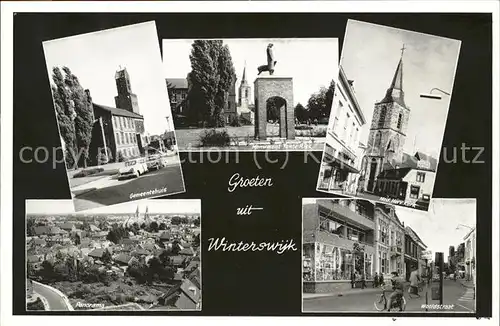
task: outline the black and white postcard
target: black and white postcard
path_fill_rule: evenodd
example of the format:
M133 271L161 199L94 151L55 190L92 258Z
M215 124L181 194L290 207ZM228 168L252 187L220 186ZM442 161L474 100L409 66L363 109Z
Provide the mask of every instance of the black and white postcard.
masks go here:
M31 311L69 311L82 310L105 311L156 310L201 310L201 267L200 244L201 200L188 200L158 199L127 203L75 213L71 200L27 200L26 208L26 310Z
M412 313L476 313L476 199L432 199L429 212L421 211L358 199L320 199L304 198L303 203L303 239L302 260L303 290L303 312L379 312L401 311Z
M139 24L43 42L43 46L71 193L77 211L134 200L169 195L185 191L182 172L178 154L173 122L168 104L168 93L161 74L162 64L155 22Z
M181 151L233 150L240 151L302 151L323 149L333 96L334 79L338 71L338 39L301 39L249 39L187 40L163 39L163 58L171 108Z
M340 65L340 71L327 132L327 137L318 179L317 190L341 195L345 195L420 209L427 210L433 191L450 102L461 41L357 21L348 20Z

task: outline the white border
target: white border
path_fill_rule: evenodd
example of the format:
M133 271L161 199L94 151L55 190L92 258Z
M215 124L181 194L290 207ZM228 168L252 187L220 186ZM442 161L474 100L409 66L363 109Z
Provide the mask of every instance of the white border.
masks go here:
M448 105L444 122L444 127L439 144L440 151L436 159L437 160L435 173L437 176L440 159L443 153L442 149L451 103L457 70L458 70L458 65L461 52L462 40L451 39L446 37L419 32L411 30L406 30L385 25L376 24L358 20L348 19L342 48L344 49L348 38L348 30L349 22L355 22L370 25L374 28L384 29L395 31L418 34L425 36L458 42L458 49L453 74L452 82L449 91L450 95L449 96ZM340 191L332 191L320 189L319 184L323 162L328 142L326 140L325 143L320 164L320 169L318 172L318 176L316 184L316 191L338 196L345 196L349 198L363 199L380 203L387 204L412 209L419 211L427 212L430 206L425 210L415 208L409 205L405 205L406 201L401 204L397 204L390 202L384 202L381 198L389 198L381 196L377 199L373 199L365 197L361 194L357 193L355 197L351 194L345 194ZM435 177L432 186L432 191L430 195L430 200L432 200L435 186ZM344 55L343 50L339 60L339 67L341 66ZM330 113L329 120L334 118ZM330 120L328 125L332 124ZM366 145L368 146L369 138ZM374 107L372 111L376 111ZM366 126L369 123L368 120Z
M160 312L165 314L181 312L198 312L202 311L203 301L202 295L203 291L202 266L203 266L202 259L202 250L203 252L202 243L202 204L201 199L154 199L155 203L162 203L165 207L165 212L158 214L173 214L168 211L171 206L170 203L174 202L182 201L186 202L190 201L199 208L200 230L199 234L200 238L199 256L200 262L198 267L200 272L200 308L177 310L178 309L162 310L145 310L143 311L156 313ZM51 200L43 199L26 199L25 202L24 233L25 238L24 243L25 262L24 275L26 281L28 278L28 270L27 266L28 248L26 241L27 235L27 221L28 217L27 206L27 201L35 202L48 201L52 202L63 201L69 201L72 199L55 199ZM62 297L62 299L68 307L68 310L48 310L49 313L63 311L69 314L73 311L79 314L83 312L87 314L92 313L92 311L84 310L75 310L66 295L56 288L33 280L33 282L38 284L41 286L51 288L51 290L55 292ZM141 203L146 204L153 199L149 198L137 201L137 205ZM83 215L86 213L82 211L75 214ZM43 302L46 298L40 296ZM112 310L119 313L122 310ZM25 307L27 307L27 303L25 300ZM133 211L128 214L134 214ZM122 304L117 306L122 306L126 304ZM105 213L109 215L113 213ZM130 302L125 303L130 305ZM108 308L114 306L107 306ZM119 204L113 206L119 206ZM27 286L25 282L25 287Z
M51 2L1 2L1 9L1 74L2 95L1 100L2 113L1 126L1 150L8 154L1 156L1 215L1 286L1 325L28 325L48 323L52 326L66 326L72 323L87 324L102 321L101 317L89 317L83 316L75 319L70 316L12 316L12 179L12 145L13 69L13 12L104 12L108 11L121 12L333 12L363 12L367 13L388 12L488 12L493 14L493 123L493 192L493 219L492 223L493 241L492 251L493 281L492 287L493 293L493 318L480 320L439 318L439 325L468 326L472 323L480 323L484 325L499 325L498 301L499 277L498 259L499 255L499 221L496 217L500 216L498 199L499 195L499 109L499 74L498 67L499 51L498 43L499 37L499 5L497 1L435 1L409 1L405 2L389 1L378 1L292 2L222 2L218 3L166 2L143 2L139 3L125 2L89 2L85 3ZM419 326L430 321L425 318L408 318L404 319L347 317L334 319L321 317L308 317L307 323L315 326L324 325L330 326L337 321L341 320L346 323L367 323L372 326L385 325L392 320L392 325ZM201 322L215 326L233 326L236 320L231 317L180 317L172 318L151 316L147 318L149 324L162 325L173 320L180 323L195 324ZM237 321L240 326L253 326L259 322L263 323L304 326L304 321L301 317L279 318L240 317ZM124 325L135 325L142 322L142 318L129 316L109 317L109 323Z
M285 148L281 149L273 148L273 144L268 144L269 148L261 149L252 149L250 144L248 148L239 148L238 145L226 147L190 147L179 149L179 152L190 153L203 153L210 152L225 153L225 154L233 152L275 152L279 153L288 152L310 152L319 151L319 146L315 149L308 146L309 144L303 146L303 149ZM340 56L338 52L340 50L339 39L338 37L286 37L280 38L276 37L262 38L242 38L238 37L234 38L226 37L224 38L196 38L196 40L229 40L233 41L238 40L254 40L270 42L282 41L311 40L316 40L326 42L330 42L337 41L337 53L332 55L337 55L338 62L340 60ZM314 138L314 143L318 142L319 144L323 143L323 152L326 145L327 137L317 137L297 136L295 134L295 138L290 142L297 141L297 137L301 137L307 139ZM166 38L162 38L162 49L163 61L165 58L165 51L163 51L163 45L164 41L170 41L187 40L184 38L178 39ZM334 68L337 69L336 73L332 79L336 84L339 73L339 69L338 65ZM286 147L286 142L290 140L286 139L284 144L281 146ZM178 149L179 138L176 137ZM276 78L282 78L282 76L273 76ZM255 95L254 85L253 83L252 88ZM198 128L208 130L212 128ZM328 132L328 128L325 127L326 133ZM293 103L295 106L300 102ZM251 126L255 128L255 123ZM264 147L265 145L256 145ZM293 143L290 147L294 147ZM249 137L255 140L252 136ZM331 116L329 115L329 121Z
M342 200L351 200L351 199L367 201L371 204L375 206L375 203L361 198L348 198L336 196L330 197L306 197L302 198L301 209L301 251L301 288L302 292L301 296L302 300L301 307L302 314L333 314L338 313L365 314L379 314L383 315L388 313L383 311L369 310L365 311L361 310L355 311L327 310L305 311L304 306L304 294L303 267L302 258L304 254L304 228L303 224L304 220L304 199L325 200L337 199ZM467 315L467 317L477 312L477 296L474 297L474 306L475 310L471 310L464 306L457 303L455 304L457 305L467 310L468 311L449 311L445 310L423 311L405 311L401 314L409 315L416 314L446 314ZM473 202L475 209L475 221L474 228L477 229L477 202L476 198L440 198L435 200L444 201L448 203L452 202ZM372 294L374 299L380 295L380 290ZM411 302L409 296L405 295L406 303ZM477 255L477 247L476 245L474 254ZM332 295L324 297L334 297L337 295ZM394 207L396 205L387 204ZM394 315L394 312L389 313ZM423 317L426 318L433 318L431 317ZM434 216L436 218L440 217Z

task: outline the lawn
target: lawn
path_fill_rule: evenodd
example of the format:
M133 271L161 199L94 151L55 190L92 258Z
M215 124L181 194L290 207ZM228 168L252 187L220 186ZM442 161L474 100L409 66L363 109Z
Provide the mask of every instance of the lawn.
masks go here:
M200 146L200 141L199 143L200 135L207 129L201 128L195 128L191 129L179 129L175 131L179 149L183 150L191 148L196 148ZM249 125L250 126L216 128L219 131L226 130L231 138L237 138L241 140L247 138L253 140L255 133L255 125ZM326 135L326 131L327 125L318 125L316 126L312 126L313 128L309 130L295 130L296 137L317 137L316 135L324 133L324 136L317 138L324 138ZM279 137L279 124L273 124L267 123L267 137Z

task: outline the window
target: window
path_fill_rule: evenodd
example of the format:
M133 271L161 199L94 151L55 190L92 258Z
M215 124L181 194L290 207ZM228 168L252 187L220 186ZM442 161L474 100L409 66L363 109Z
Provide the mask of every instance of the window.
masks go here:
M123 129L123 118L122 117L118 117L120 124L120 128Z
M357 230L350 228L348 228L347 231L347 237L349 240L356 241L362 241L363 238L364 240L364 234L361 232Z
M353 138L355 130L355 125L356 124L352 123L352 127L350 131L349 142L350 145L351 143L351 147L354 140Z
M342 236L343 234L344 226L341 224L337 222L321 216L323 213L320 212L320 230L335 234Z
M350 116L349 113L346 113L346 118L345 120L341 138L344 139L346 137L348 124Z
M381 136L380 132L377 132L375 136L374 145L375 147L379 147L381 143Z
M116 124L115 117L112 117L112 122L113 128L116 128Z
M383 105L380 111L380 115L378 125L379 128L383 126L385 122L386 116L386 107L384 106Z
M420 188L421 187L417 186L412 185L410 191L410 198L417 199L418 199L420 190Z
M416 179L417 182L425 182L425 173L423 172L417 172Z
M382 253L381 262L381 271L383 274L388 273L388 270L387 253L385 252Z
M121 144L125 144L125 140L124 133L122 132L120 132L120 140Z
M342 103L339 100L338 104L337 111L334 118L333 131L336 134L338 134L338 130L339 117L340 117L342 113L343 107Z
M119 133L115 133L115 136L117 144L120 145L121 144L120 140Z
M402 125L403 119L402 120L403 116L402 113L399 113L397 127L397 129L401 129Z

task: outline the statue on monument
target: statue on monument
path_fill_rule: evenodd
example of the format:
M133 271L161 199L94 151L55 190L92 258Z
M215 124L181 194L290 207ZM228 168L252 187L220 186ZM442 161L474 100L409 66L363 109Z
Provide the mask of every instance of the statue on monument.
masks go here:
M273 50L273 44L271 43L269 44L268 44L266 52L267 52L267 65L262 65L258 67L258 75L259 75L263 72L268 71L271 76L274 72L274 68L277 63L277 61L275 61Z

